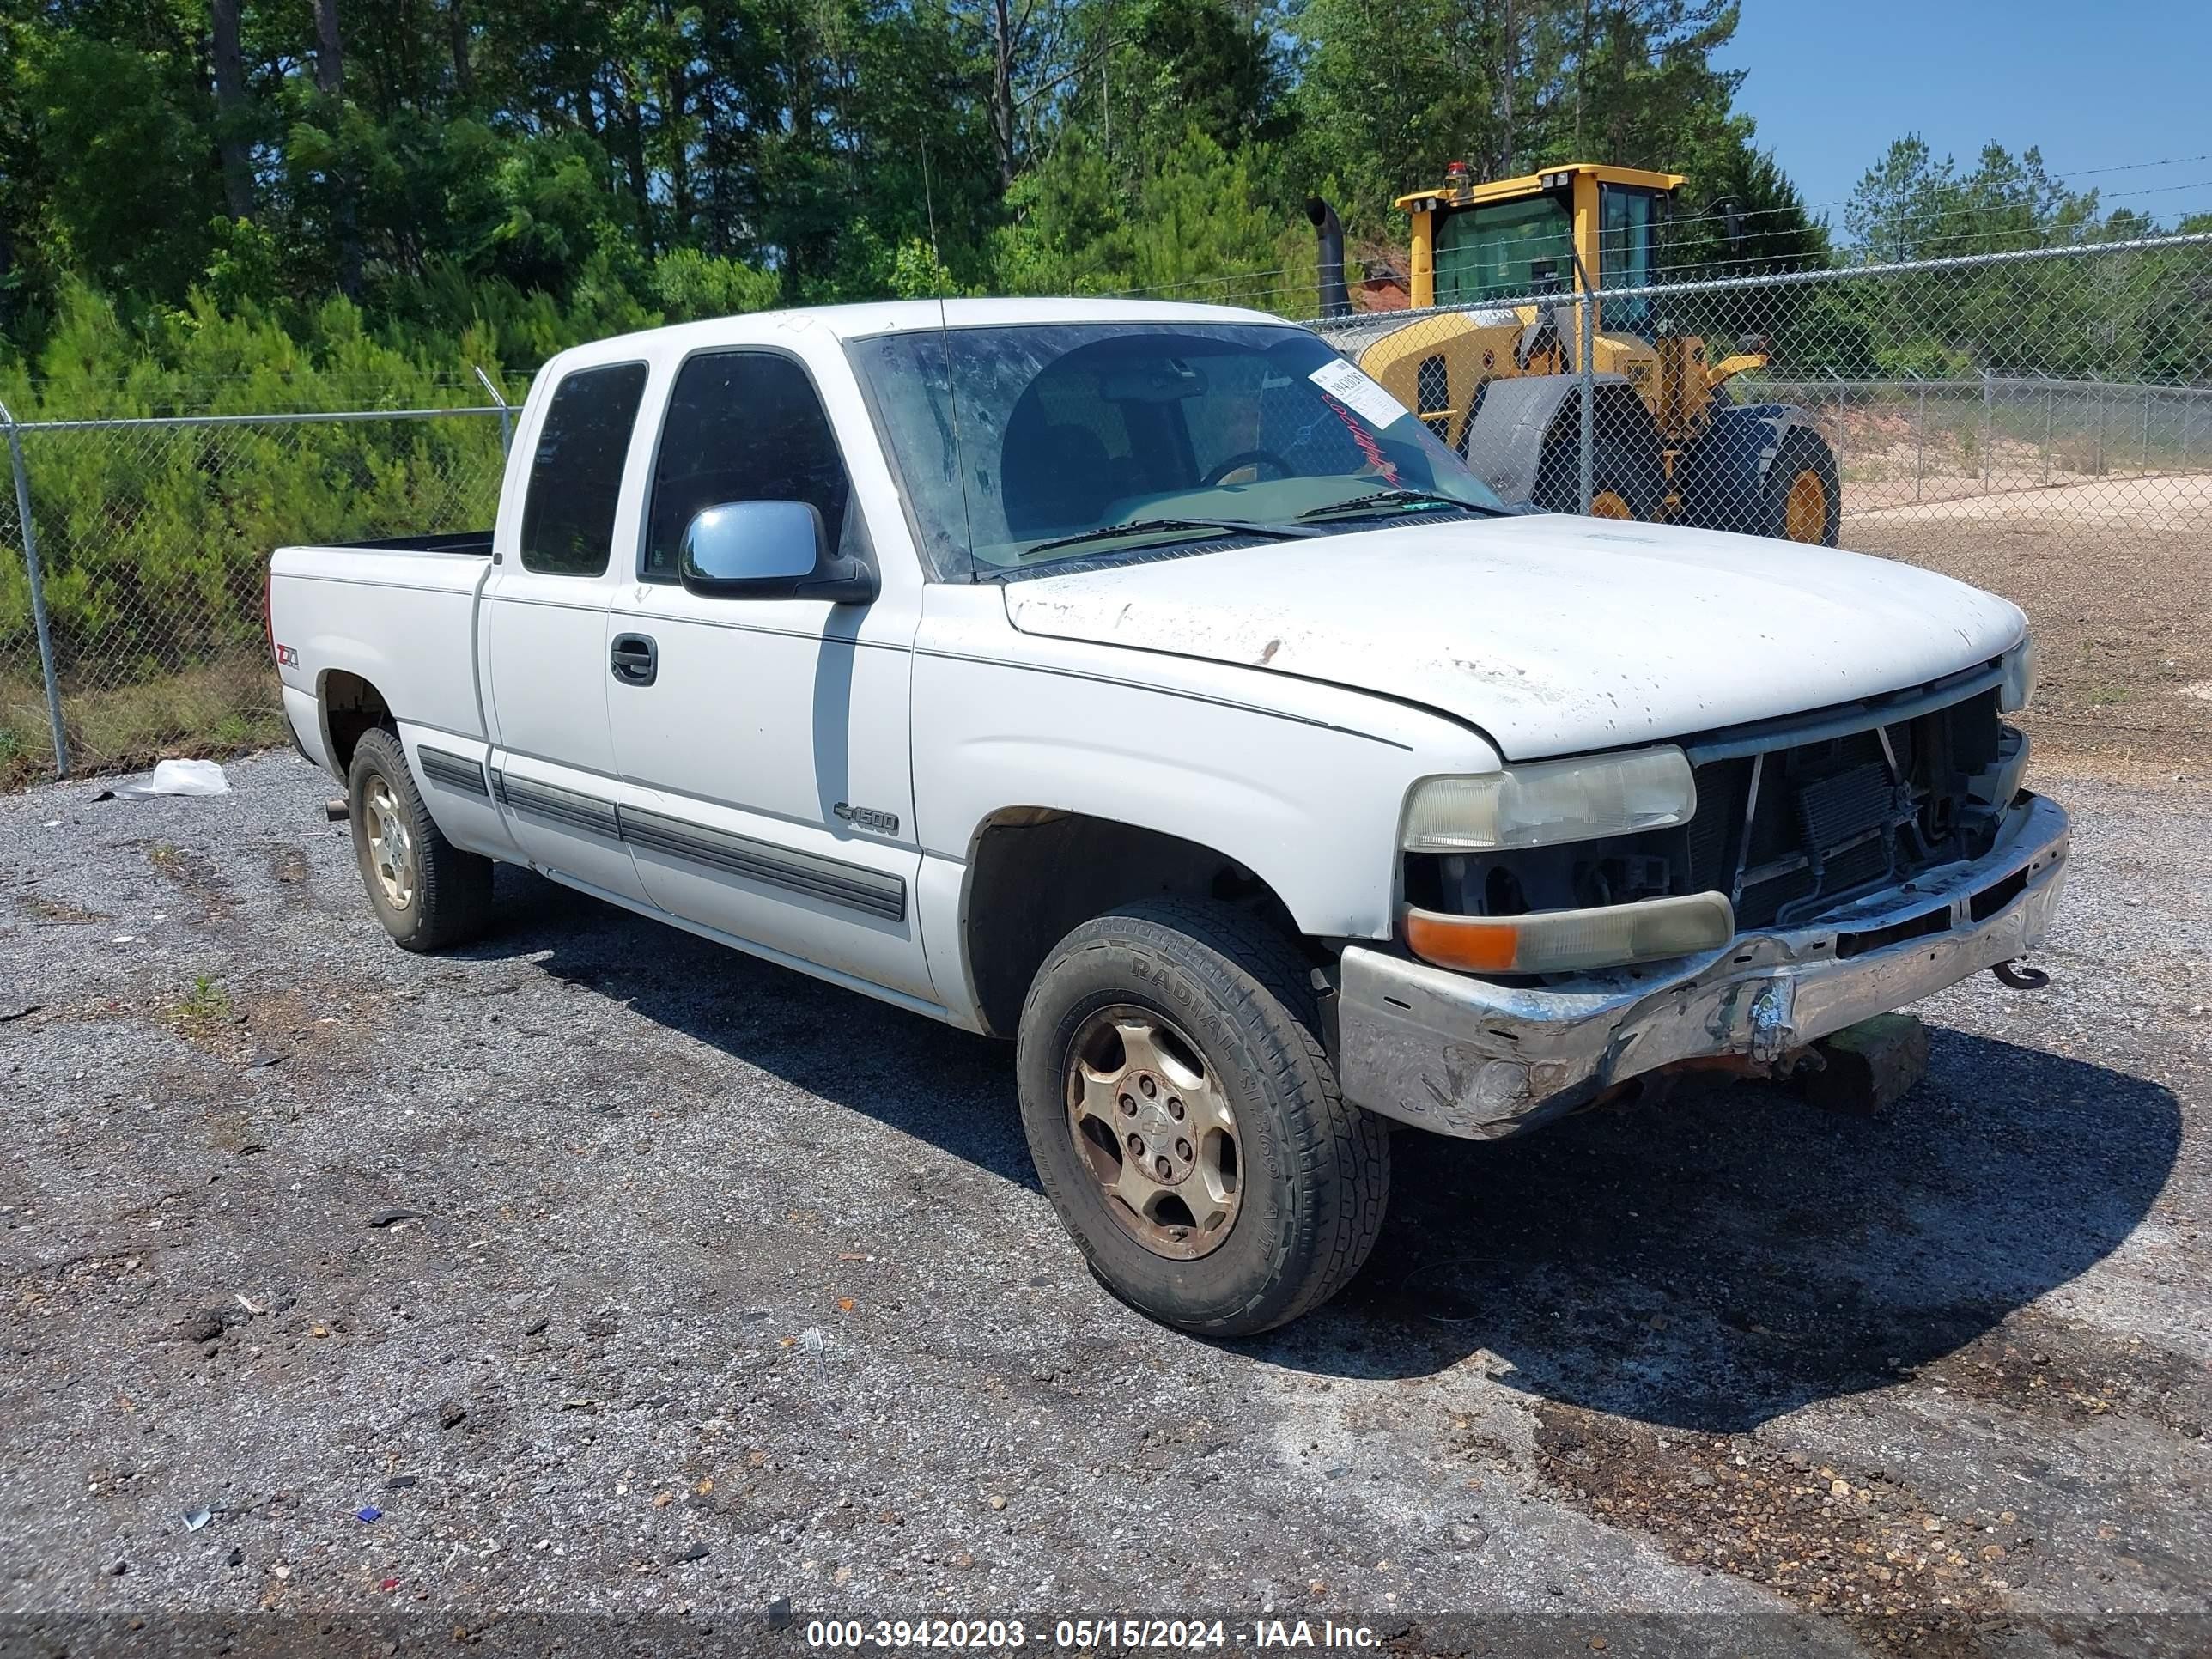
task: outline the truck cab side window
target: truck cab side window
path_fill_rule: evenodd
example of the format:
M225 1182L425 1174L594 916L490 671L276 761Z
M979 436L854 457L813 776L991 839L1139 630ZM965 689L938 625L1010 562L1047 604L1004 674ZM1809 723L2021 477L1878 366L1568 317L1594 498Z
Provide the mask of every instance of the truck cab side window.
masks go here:
M654 471L641 576L647 580L674 581L683 534L699 511L725 502L774 500L808 501L820 510L830 546L853 551L847 523L850 486L829 419L805 371L793 360L773 353L737 351L695 356L680 370L672 391Z
M567 375L554 392L537 443L524 510L520 552L524 568L535 573L590 577L602 574L607 568L625 459L648 373L644 363L625 363L577 370Z

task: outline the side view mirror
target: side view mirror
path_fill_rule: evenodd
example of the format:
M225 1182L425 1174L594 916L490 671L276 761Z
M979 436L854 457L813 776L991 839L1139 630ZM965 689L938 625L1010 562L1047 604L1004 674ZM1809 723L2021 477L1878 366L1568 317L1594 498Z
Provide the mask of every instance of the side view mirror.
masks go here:
M787 501L755 501L714 505L697 514L686 528L679 548L678 575L686 591L708 597L765 599L817 599L838 604L864 604L877 597L876 574L860 560L831 551L821 514L811 503Z

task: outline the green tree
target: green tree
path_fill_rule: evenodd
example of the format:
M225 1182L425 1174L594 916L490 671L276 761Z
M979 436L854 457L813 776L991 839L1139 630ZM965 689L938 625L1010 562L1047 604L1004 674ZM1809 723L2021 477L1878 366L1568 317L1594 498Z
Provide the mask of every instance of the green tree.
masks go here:
M1866 259L1886 262L2006 251L2080 239L2096 223L2096 191L2073 192L2050 173L2033 146L2016 156L1994 143L1984 148L1972 171L1962 174L1951 157L1937 158L1919 134L1895 139L1880 161L1865 172L1844 210L1844 228L1858 252Z

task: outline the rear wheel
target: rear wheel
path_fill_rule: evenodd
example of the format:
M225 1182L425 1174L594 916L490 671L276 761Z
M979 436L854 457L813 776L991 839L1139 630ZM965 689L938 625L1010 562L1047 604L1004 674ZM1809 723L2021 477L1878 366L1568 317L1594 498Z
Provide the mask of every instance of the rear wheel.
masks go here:
M456 848L443 835L424 806L397 734L380 726L360 737L349 769L349 806L356 859L372 908L396 942L412 951L431 951L465 942L482 933L490 919L494 861Z
M1094 1273L1110 1291L1153 1319L1218 1337L1251 1334L1288 1322L1319 1305L1356 1274L1374 1243L1387 1202L1389 1140L1382 1122L1342 1101L1321 1042L1304 960L1288 941L1240 912L1215 905L1163 902L1133 906L1078 927L1051 954L1032 983L1018 1032L1018 1069L1024 1126L1042 1184Z
M1832 450L1818 434L1800 427L1791 431L1780 447L1764 483L1762 523L1758 533L1808 544L1836 546L1840 535L1841 482Z

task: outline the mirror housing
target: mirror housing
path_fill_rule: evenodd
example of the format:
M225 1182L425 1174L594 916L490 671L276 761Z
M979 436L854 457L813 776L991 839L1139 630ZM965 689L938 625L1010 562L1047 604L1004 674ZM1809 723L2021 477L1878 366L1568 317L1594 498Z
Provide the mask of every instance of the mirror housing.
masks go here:
M705 597L760 599L816 599L836 604L864 604L878 595L876 573L860 560L830 550L821 514L811 503L789 501L754 501L717 504L698 513L685 529L679 549L678 574L685 591Z

